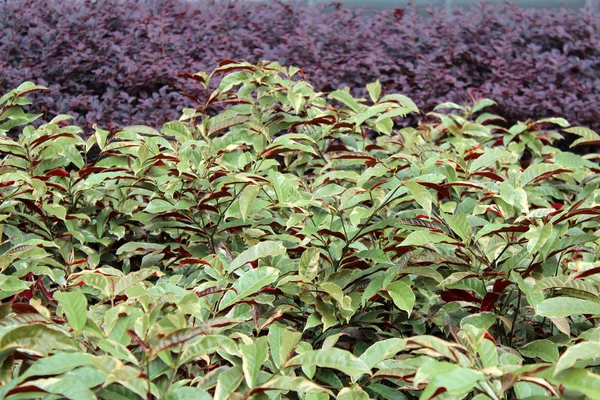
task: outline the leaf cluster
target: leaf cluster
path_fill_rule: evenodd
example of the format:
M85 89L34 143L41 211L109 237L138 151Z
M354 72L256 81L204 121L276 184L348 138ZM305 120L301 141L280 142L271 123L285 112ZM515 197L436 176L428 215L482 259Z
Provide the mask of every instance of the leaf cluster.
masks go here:
M28 79L49 87L51 91L40 95L34 110L51 118L60 114L72 114L87 133L91 121L111 130L134 123L157 127L178 117L178 109L197 106L198 88L181 76L181 71L207 71L224 58L255 62L266 59L300 67L318 91L331 91L348 85L356 96L366 96L365 85L379 79L387 91L408 94L425 112L444 101L469 102L468 92L497 100L496 112L508 120L509 125L532 118L561 115L572 123L600 130L598 75L598 62L600 55L600 15L591 11L558 9L523 9L508 4L479 4L467 10L455 9L450 13L443 9L433 9L427 16L420 10L384 10L376 12L284 2L158 1L131 1L109 0L104 2L69 0L13 0L0 3L0 87L11 88Z
M141 399L347 399L470 398L483 399L600 396L600 377L596 367L600 351L598 274L599 270L599 166L585 157L553 147L563 132L577 137L574 146L598 142L597 133L559 118L520 122L507 128L497 124L501 117L486 112L495 102L474 97L469 104L442 103L417 126L398 129L398 121L420 110L407 96L386 92L378 80L366 86L367 98L353 97L347 89L321 94L302 78L302 70L270 62L242 63L226 60L210 73L190 75L208 91L201 105L157 129L137 124L108 132L96 126L87 140L64 114L44 124L32 124L38 116L26 113L28 93L45 89L27 82L0 98L0 134L18 128L18 138L0 137L0 383L0 399ZM100 157L88 157L97 145Z

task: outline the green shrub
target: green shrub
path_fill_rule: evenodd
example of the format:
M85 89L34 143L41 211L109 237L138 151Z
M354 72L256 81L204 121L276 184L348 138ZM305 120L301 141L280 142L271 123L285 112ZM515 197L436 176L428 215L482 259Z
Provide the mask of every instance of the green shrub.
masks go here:
M85 140L64 115L36 128L30 125L38 116L25 114L26 93L42 89L28 82L0 98L0 133L19 128L18 139L1 138L0 191L0 399L293 399L518 398L586 396L600 399L600 377L596 372L600 350L598 278L599 166L582 157L551 146L561 135L552 126L582 137L574 145L598 141L598 134L556 118L520 123L507 130L493 125L500 117L483 113L494 102L479 98L467 107L446 102L417 127L394 130L392 120L419 111L410 99L396 94L384 95L378 82L368 85L369 99L353 99L346 90L324 96L298 77L300 71L273 63L251 64L224 62L210 75L196 74L197 81L222 80L200 110L185 110L180 120L166 123L160 132L141 125L110 132L98 128ZM211 117L205 111L216 102L226 106L223 113ZM96 162L87 157L97 145L101 152Z

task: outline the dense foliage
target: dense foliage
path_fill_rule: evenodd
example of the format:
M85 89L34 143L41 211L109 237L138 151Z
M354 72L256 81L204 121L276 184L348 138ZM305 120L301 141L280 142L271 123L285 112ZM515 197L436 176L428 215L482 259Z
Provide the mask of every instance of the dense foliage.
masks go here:
M0 1L0 87L11 88L26 80L33 80L52 89L39 100L37 110L51 117L63 113L73 114L81 125L90 121L112 129L129 123L156 126L178 117L176 109L197 105L180 92L198 95L197 89L180 76L182 71L208 70L225 58L255 61L268 59L300 67L318 90L330 91L346 86L357 89L354 95L363 96L367 93L358 89L379 78L387 91L407 94L427 112L442 101L467 102L469 89L477 97L494 98L500 106L495 111L512 122L561 114L572 123L600 130L600 15L584 11L562 10L528 10L509 5L478 5L467 11L455 10L449 15L443 10L432 10L430 17L407 10L385 10L377 13L332 7L280 3L162 0L127 1L31 0Z
M111 132L99 128L85 141L64 114L43 125L30 125L39 116L25 112L26 95L44 88L26 82L0 99L0 134L17 128L18 138L1 137L0 190L0 399L305 399L508 398L600 398L600 331L595 316L600 314L598 287L599 259L600 167L581 156L552 147L560 129L579 138L574 146L600 141L598 134L558 118L516 124L507 129L494 125L499 118L484 111L495 103L478 98L466 106L444 102L417 127L394 129L393 120L418 111L412 100L400 94L386 94L378 81L367 85L368 98L355 98L342 89L323 96L301 78L299 70L274 63L247 64L225 61L211 74L197 73L193 78L207 87L217 87L197 110L185 109L181 119L164 124L159 132L148 126L130 126ZM217 104L225 111L211 117L206 111ZM87 158L95 145L101 150L97 161Z

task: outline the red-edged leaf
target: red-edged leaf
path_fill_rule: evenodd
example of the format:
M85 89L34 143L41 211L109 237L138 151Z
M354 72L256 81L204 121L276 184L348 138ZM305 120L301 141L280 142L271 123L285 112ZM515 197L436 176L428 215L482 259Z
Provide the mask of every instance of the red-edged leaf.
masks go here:
M476 298L473 294L465 290L459 289L449 289L442 292L441 295L442 300L446 302L461 301L480 303L480 300Z
M181 74L178 75L181 77L194 80L199 82L203 84L206 83L205 79L201 76L185 72Z
M47 178L54 176L67 177L71 176L70 175L68 172L61 168L56 168L46 173L44 176Z
M17 387L8 391L6 395L15 395L21 393L47 393L46 391L36 386L32 385L21 385Z
M267 158L269 158L282 153L290 151L282 145L274 145L260 152L259 155L260 156Z
M215 192L210 194L200 201L200 203L205 203L209 201L225 197L232 197L232 194L227 191L218 191L220 192Z
M417 181L417 183L421 185L435 190L444 198L451 200L451 195L449 189L441 185L430 182L425 182Z
M335 159L361 159L368 160L376 162L378 161L377 159L369 154L364 153L352 152L343 152L345 153L340 153L335 155L330 158Z
M256 67L248 65L234 65L232 66L224 66L216 69L214 73L218 73L225 74L234 71L241 70L254 71Z
M145 342L139 337L136 332L130 329L127 329L126 331L127 333L133 340L139 344L143 351L145 351L149 350L149 348Z
M336 129L345 128L350 129L354 128L354 125L350 123L346 122L340 122L333 125L332 129Z
M56 188L62 191L66 191L67 189L63 186L59 184L52 182L45 182L46 185L52 187Z
M152 157L151 159L154 160L168 160L176 162L180 162L181 160L177 157L169 155L162 154L158 154L158 155Z
M460 181L462 182L455 182L442 184L441 186L446 187L458 186L461 187L469 187L479 189L483 189L483 187L479 185L473 184L475 183L466 182Z
M31 147L32 148L34 148L45 142L50 140L54 140L61 137L66 137L75 138L75 135L68 133L59 133L59 134L52 136L43 136L39 138L32 142Z
M476 176L481 176L486 177L499 182L503 182L505 179L501 176L493 172L485 171L479 171L471 174L471 175Z
M372 265L363 260L359 259L353 259L351 260L343 263L342 266L343 268L353 270L359 269L360 270L364 270L370 268Z
M325 151L325 153L336 152L346 152L350 150L345 146L343 144L337 143L333 143L329 145Z
M336 117L332 115L327 115L323 116L317 117L307 121L303 121L297 122L291 125L288 131L293 132L295 131L296 127L300 126L300 125L304 126L311 125L318 125L323 124L330 125L336 122Z
M16 314L37 314L38 312L34 307L29 304L25 303L13 303L12 306L12 311Z
M81 178L85 178L91 174L93 173L102 172L106 170L107 169L103 167L91 166L84 166L83 168L78 171L78 173Z
M600 267L596 267L582 272L576 275L575 275L573 279L579 279L600 273Z
M333 236L342 240L346 241L346 239L345 235L340 232L336 232L328 229L320 229L317 233L324 235Z
M500 229L489 232L488 234L495 234L508 232L512 233L519 232L525 232L529 230L529 224L525 223L524 224L516 225L500 228Z
M184 220L184 221L193 222L193 220L187 216L176 211L171 211L173 212L167 212L157 215L156 216L152 218L152 220L159 219L173 218L179 221Z
M496 281L493 286L493 292L498 293L502 293L506 287L510 286L513 282L509 280L500 278Z
M377 150L385 150L385 148L378 145L372 144L368 145L365 148L366 151Z
M481 156L485 153L481 152L469 152L464 158L465 161L467 161L479 158Z
M560 218L559 219L555 224L559 223L563 221L576 215L600 215L600 206L596 206L596 207L580 209L575 210L567 212L565 215Z
M22 202L27 208L34 212L35 212L45 219L47 217L46 216L39 206L37 206L32 200L26 199L16 199Z
M183 258L185 259L180 260L179 265L181 267L185 265L194 264L202 264L210 266L212 265L209 262L199 258Z
M496 304L496 303L500 296L498 293L490 292L488 292L484 297L481 302L480 311L484 312L493 310Z

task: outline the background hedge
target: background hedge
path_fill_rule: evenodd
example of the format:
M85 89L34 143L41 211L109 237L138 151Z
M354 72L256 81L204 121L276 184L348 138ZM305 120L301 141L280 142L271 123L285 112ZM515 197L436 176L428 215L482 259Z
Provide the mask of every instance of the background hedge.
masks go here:
M182 91L205 99L198 86L181 75L211 68L223 59L257 60L268 59L300 67L317 89L327 91L346 86L363 88L365 84L380 78L384 91L405 93L426 111L442 101L466 102L470 90L475 97L489 97L499 102L499 113L513 121L563 114L570 122L600 130L600 16L589 11L556 9L532 10L509 5L478 5L466 11L431 10L429 17L407 10L387 10L376 13L333 6L306 6L297 4L241 2L232 3L169 1L117 1L13 0L0 4L0 88L10 88L27 79L51 87L37 102L48 117L68 112L89 124L94 122L107 127L140 123L156 125L178 117L181 108L195 105Z

